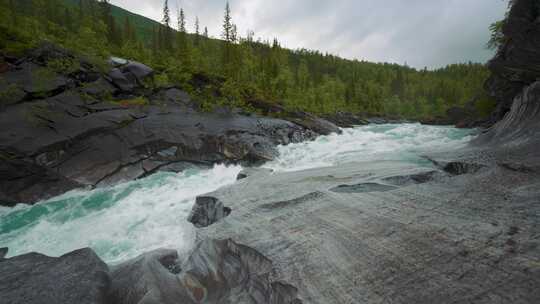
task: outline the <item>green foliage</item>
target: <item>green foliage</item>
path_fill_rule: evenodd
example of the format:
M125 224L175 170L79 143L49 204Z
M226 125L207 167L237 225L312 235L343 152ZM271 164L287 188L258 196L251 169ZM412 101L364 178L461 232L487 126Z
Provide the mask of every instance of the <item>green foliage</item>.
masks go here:
M506 39L504 34L503 32L504 20L501 20L490 25L489 29L491 33L490 39L487 44L487 48L490 49L497 49L504 43Z
M481 99L477 101L475 105L476 109L477 112L480 118L486 118L490 116L493 112L494 111L496 106L496 102L494 99L487 97L482 97Z
M1 89L0 90L0 108L4 106L12 104L19 100L23 97L25 96L25 92L20 88L17 85L13 84L4 86L0 84Z
M151 66L156 72L153 83L145 84L149 87L179 86L193 95L203 109L210 110L216 105L229 105L253 111L250 101L259 100L279 104L290 110L302 110L321 114L342 111L418 119L444 115L449 107L465 105L482 91L483 83L489 72L483 65L470 63L450 65L440 69L428 71L387 63L379 64L347 59L306 49L290 50L282 48L278 41L255 41L253 32L246 38L239 38L229 5L225 9L222 32L224 40L210 39L205 26L203 35L187 33L184 11L179 21L181 32L175 32L169 27L104 2L99 3L93 0L24 0L12 2L0 0L0 53L19 54L32 47L42 40L48 40L75 51L103 71L107 68L104 61L110 54L142 62ZM77 63L51 61L47 68L58 73L68 73L77 69ZM503 25L498 24L491 29L498 34ZM488 111L490 105L482 103L482 113ZM143 101L135 101L135 105L147 104ZM163 19L170 24L170 15ZM164 11L169 15L168 6Z
M53 71L60 74L70 74L75 72L79 70L80 69L80 65L79 61L72 58L65 57L65 58L54 59L47 62L47 67Z

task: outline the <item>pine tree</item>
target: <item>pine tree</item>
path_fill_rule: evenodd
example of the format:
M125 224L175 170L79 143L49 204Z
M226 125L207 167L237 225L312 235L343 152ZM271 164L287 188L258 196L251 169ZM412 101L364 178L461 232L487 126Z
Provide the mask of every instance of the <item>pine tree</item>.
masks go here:
M169 6L168 5L168 0L165 0L163 10L163 19L162 21L165 26L164 32L162 32L162 38L161 43L164 49L171 50L173 44L171 40L172 40L172 30L170 26L171 23Z
M170 13L168 5L168 0L165 0L163 10L163 17L162 22L168 29L170 26Z
M84 16L84 5L83 0L79 0L78 5L78 11L79 17L79 21L83 21L82 20Z
M17 14L18 16L17 8L16 10L15 0L9 0L9 6L11 13L12 21L14 25L17 25L18 21Z
M63 20L64 24L69 31L73 31L73 19L70 11L67 7L65 8L64 9L64 15Z
M185 14L183 8L180 8L179 12L178 13L178 28L179 32L184 33L186 33L186 19Z
M222 38L228 43L232 41L231 37L232 37L233 26L229 2L227 0L225 11L223 26Z
M207 39L209 38L209 34L208 29L205 25L203 36Z
M124 31L123 36L125 41L128 42L133 42L134 30L131 24L130 20L128 16L126 16L124 20Z
M238 39L238 33L236 24L232 24L230 42L232 43L236 43Z
M100 0L99 3L101 11L101 18L103 22L107 27L107 38L110 43L115 43L119 44L114 18L112 15L111 8L110 4L108 0Z
M158 47L159 49L158 42L158 38L156 30L156 29L153 25L152 30L152 53L155 57L157 55Z
M199 20L198 16L196 16L195 23L195 45L197 46L199 45L200 35L200 27Z

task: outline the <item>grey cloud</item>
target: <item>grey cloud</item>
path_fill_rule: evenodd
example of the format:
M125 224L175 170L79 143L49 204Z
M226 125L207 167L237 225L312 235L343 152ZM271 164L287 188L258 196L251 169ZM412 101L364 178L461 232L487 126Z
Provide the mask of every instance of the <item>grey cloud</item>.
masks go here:
M330 1L296 0L269 1L261 0L230 0L234 19L238 26L241 34L253 29L257 36L267 39L278 38L286 46L292 48L308 48L336 54L349 58L364 59L369 61L407 63L412 66L420 68L426 66L433 68L452 63L469 61L484 62L492 56L492 52L484 48L485 44L489 38L488 24L502 18L506 9L506 1L498 0L338 0ZM180 5L185 9L192 25L195 15L199 16L202 26L208 26L211 35L219 37L222 15L226 0L181 0ZM163 0L112 0L113 3L159 21ZM176 0L169 0L171 10L175 10Z

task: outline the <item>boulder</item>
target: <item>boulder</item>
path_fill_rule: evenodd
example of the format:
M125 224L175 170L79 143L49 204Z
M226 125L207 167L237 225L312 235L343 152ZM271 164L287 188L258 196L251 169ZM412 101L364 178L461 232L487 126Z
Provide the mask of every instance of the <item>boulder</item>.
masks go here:
M125 59L113 56L109 58L108 62L111 66L116 67L118 67L126 64L129 62Z
M196 201L188 218L188 221L194 224L194 226L198 228L202 228L207 227L221 220L226 217L231 213L231 209L224 206L222 202L218 199L213 197L204 196L196 197Z
M258 100L251 100L249 104L262 112L266 115L276 116L285 119L314 132L320 135L328 135L334 133L340 134L342 131L333 123L309 113L301 111L289 111L279 104Z
M0 261L0 299L4 303L44 304L48 303L67 304L77 303L84 304L93 304L106 303L106 298L110 284L110 278L108 274L108 266L90 249L81 249L56 258L36 253L31 253L6 259Z
M106 75L108 76L108 80L119 89L125 92L130 92L134 90L137 85L133 80L134 79L128 79L128 77L118 68L114 68Z
M171 297L179 303L191 303L188 295L184 287L180 283L176 275L179 271L178 251L165 249L158 249L116 266L111 269L111 274L112 284L108 296L109 303L124 304L153 303L149 300L158 300L165 296ZM157 303L165 303L163 302L154 302Z
M114 67L107 75L110 82L122 91L126 93L133 93L134 90L138 88L144 87L144 82L155 74L154 73L153 69L141 63L133 61L128 61L121 58L111 57L109 63Z
M154 72L151 68L141 63L133 61L131 61L121 67L121 70L124 75L132 75L136 80L139 84L141 84L148 78L152 76L153 76Z
M237 180L241 180L247 178L251 176L257 175L261 175L265 174L267 175L272 173L274 171L271 169L256 167L251 167L249 168L243 169L237 176Z
M238 244L231 240L206 240L198 244L188 259L180 267L177 252L170 250L158 250L144 255L115 267L111 274L113 282L109 298L112 303L121 304L152 303L171 304L176 303L191 304L201 303L214 304L296 304L301 303L297 296L297 288L282 282L276 282L271 279L272 262L254 249Z
M333 133L341 134L342 133L341 129L334 124L322 118L316 116L312 114L305 112L300 111L296 112L293 112L286 116L286 119L295 123L305 128L313 131L321 135L329 135Z

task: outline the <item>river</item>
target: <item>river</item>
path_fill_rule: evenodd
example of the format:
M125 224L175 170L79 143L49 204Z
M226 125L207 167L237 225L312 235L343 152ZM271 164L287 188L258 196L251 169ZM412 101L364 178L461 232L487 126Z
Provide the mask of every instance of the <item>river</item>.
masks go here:
M181 253L186 253L193 247L195 240L195 229L186 219L197 196L234 183L242 167L217 165L210 169L192 169L179 173L159 173L143 179L92 190L77 190L39 203L33 206L19 205L14 208L0 208L0 247L10 247L9 256L35 251L53 256L58 256L81 247L91 247L108 263L115 264L156 248L175 248ZM396 160L409 162L420 167L431 167L431 163L421 156L426 152L446 151L462 147L473 137L473 131L449 127L427 126L416 124L386 124L362 126L350 129L344 129L343 133L320 137L315 141L279 147L280 157L262 166L274 170L273 174L339 165L355 161L379 161Z

